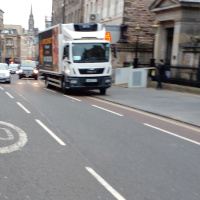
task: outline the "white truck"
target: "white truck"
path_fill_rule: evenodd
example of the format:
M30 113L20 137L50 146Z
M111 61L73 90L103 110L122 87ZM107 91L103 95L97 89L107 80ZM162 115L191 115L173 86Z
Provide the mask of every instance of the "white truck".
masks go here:
M45 80L46 87L56 86L62 89L64 93L68 93L68 91L76 89L81 90L99 89L101 94L105 94L107 88L111 87L111 76L112 72L111 57L111 49L110 42L105 39L106 33L104 25L100 24L75 24L71 23L69 24L59 24L51 27L39 33L39 71L40 75L44 76Z

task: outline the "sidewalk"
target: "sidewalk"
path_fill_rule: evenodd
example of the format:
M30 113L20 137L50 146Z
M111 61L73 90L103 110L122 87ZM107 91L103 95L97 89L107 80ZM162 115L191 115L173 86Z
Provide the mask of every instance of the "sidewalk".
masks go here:
M116 86L112 86L112 87L108 89L106 95L95 95L95 97L127 106L159 115L173 119L200 127L200 95L196 94L186 93L182 92L178 92L164 89L162 90L157 90L154 88L128 88Z

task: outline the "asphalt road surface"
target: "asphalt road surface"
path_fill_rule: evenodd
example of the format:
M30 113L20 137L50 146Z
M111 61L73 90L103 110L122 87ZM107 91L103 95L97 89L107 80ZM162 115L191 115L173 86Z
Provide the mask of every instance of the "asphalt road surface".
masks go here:
M12 80L11 84L0 83L0 199L19 200L96 200L100 199L107 200L200 200L200 131L196 128L170 120L104 101L94 97L94 93L97 97L98 91L74 92L69 95L65 95L57 89L46 89L42 80L26 79L19 80L16 75L12 75Z

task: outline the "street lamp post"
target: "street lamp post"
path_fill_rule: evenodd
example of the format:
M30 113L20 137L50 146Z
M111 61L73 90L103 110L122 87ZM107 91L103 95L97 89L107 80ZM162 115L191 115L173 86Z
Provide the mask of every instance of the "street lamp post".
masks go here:
M157 22L155 21L153 25L151 26L152 28L152 34L151 35L153 40L152 43L152 58L150 60L150 66L153 67L155 66L154 49L155 43L155 37L157 30L159 26Z
M134 64L134 68L137 68L138 66L138 45L139 37L139 33L141 29L138 23L137 26L135 28L136 42L135 53Z

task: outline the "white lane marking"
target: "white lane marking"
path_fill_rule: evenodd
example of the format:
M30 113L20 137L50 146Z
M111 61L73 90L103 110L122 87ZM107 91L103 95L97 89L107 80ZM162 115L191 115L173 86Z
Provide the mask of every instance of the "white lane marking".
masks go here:
M10 93L6 92L6 93L9 97L13 99L14 98Z
M158 130L166 133L179 138L193 143L199 145L200 145L200 143L193 140L189 139L185 137L183 137L174 133L170 132L160 128L147 124L143 124L145 125Z
M138 110L139 109L129 107L122 105L116 104L118 103L111 102L104 100L86 96L86 98L92 99L98 101L117 107L128 110L129 111L135 112L140 114L152 117L156 119L161 120L172 124L176 124L175 125L183 127L197 132L200 132L200 129L198 128L196 128L191 125L187 125L180 122L174 121L173 119L169 119L159 116L155 115L157 114L152 114L144 111Z
M5 89L0 86L0 89L3 90Z
M22 105L21 103L17 102L17 103L26 113L30 114L31 112Z
M91 168L90 167L86 167L86 169L91 175L92 173L92 177L93 175L97 180L98 181L113 195L116 199L121 200L127 200L123 197L110 185L100 176Z
M119 116L123 116L123 115L112 111L98 106L94 105L92 105L92 106L106 111L117 115Z
M46 88L43 88L46 90L51 92L56 93L56 92Z
M27 136L25 132L19 128L9 123L8 123L1 121L0 120L0 125L6 126L10 128L15 130L18 134L19 136L19 140L15 144L9 145L10 146L0 148L0 153L9 153L19 150L27 143ZM8 138L11 140L13 136L14 135L9 135L13 133L9 132L5 132L8 134ZM5 131L7 129L1 129ZM1 138L0 138L1 141L3 139Z
M60 145L65 146L67 145L58 137L47 127L39 120L35 119L36 122L50 134L59 144L60 142Z
M77 99L67 95L62 95L64 96L72 99L78 101L83 101L78 99Z
M0 137L0 140L13 140L14 138L14 137L10 130L6 128L0 128L0 132L1 130L5 131L6 135L7 133L7 138L4 138Z

